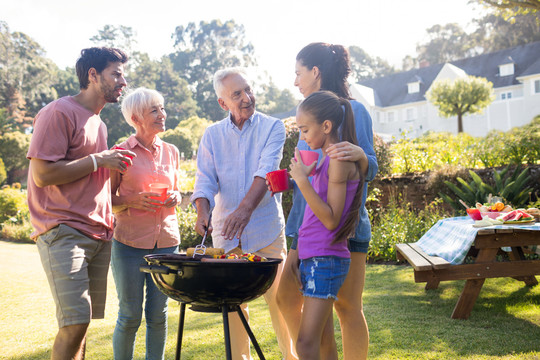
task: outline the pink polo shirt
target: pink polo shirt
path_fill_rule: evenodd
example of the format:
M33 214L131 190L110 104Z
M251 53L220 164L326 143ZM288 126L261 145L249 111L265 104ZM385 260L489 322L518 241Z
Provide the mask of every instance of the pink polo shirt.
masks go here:
M40 235L60 224L65 224L96 240L110 240L112 236L113 221L110 188L109 170L105 168L99 168L98 170L73 182L61 185L51 185L40 188L34 183L31 169L28 175L28 203L32 224L35 230L30 236L35 240ZM71 97L67 96L52 102L43 108L36 116L34 122L34 129L26 158L33 158L55 162L61 160L76 160L101 151L107 150L107 129L100 117L82 106Z
M164 142L157 137L154 143L153 153L140 144L133 134L124 142L117 146L135 152L137 156L133 160L133 164L123 174L117 171L111 171L111 177L116 177L115 181L119 184L117 195L123 196L135 193L150 191L149 186L152 182L167 183L170 190L178 191L179 152L175 145ZM159 212L152 212L130 208L114 214L116 221L114 232L114 237L117 241L132 247L144 249L162 248L175 246L180 243L179 227L175 208L162 207Z

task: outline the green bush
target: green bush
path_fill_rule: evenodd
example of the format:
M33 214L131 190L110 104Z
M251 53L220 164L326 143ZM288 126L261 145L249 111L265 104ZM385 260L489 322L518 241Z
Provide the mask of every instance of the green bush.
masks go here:
M404 195L400 194L391 194L388 205L384 208L379 208L375 211L369 210L372 226L372 238L368 252L368 260L372 262L383 261L395 261L396 257L394 245L400 243L409 243L418 241L422 235L434 225L438 220L452 216L442 206L442 200L438 199L426 205L424 209L417 212L413 210L410 204L403 201Z
M180 153L184 153L184 157L191 157L193 150L193 144L191 140L191 135L187 129L177 127L177 128L173 129L169 129L164 132L160 134L160 138L164 141L171 144L175 145L179 149Z
M15 242L27 243L31 243L35 242L29 237L34 230L29 220L29 219L24 218L20 221L13 222L9 220L2 224L2 228L0 231L0 237L3 239Z
M23 182L26 178L26 172L23 171L21 176L21 170L28 168L28 159L25 157L29 147L31 135L22 133L17 131L5 133L0 136L0 158L2 158L7 176L8 184L16 181Z
M501 197L505 204L510 204L514 207L522 207L530 201L531 195L533 188L528 185L532 185L532 178L527 167L523 169L517 168L510 175L510 165L500 171L495 170L493 173L493 180L491 184L485 182L473 171L469 169L469 174L471 179L468 183L462 178L458 176L457 179L458 184L448 181L443 181L450 189L454 193L455 197L440 192L439 195L456 210L462 210L463 205L459 203L459 199L463 201L470 207L474 207L476 203L486 203L489 195Z
M288 169L292 158L294 157L295 149L299 139L299 133L295 121L295 117L290 117L283 120L286 130L286 138L283 150L283 156L282 160L280 164L280 169ZM286 191L282 193L282 205L285 218L286 220L292 206L292 191Z
M194 188L195 179L196 171L196 160L186 160L180 162L180 168L178 176L179 180L178 181L178 186L181 192L193 192Z
M381 137L374 133L373 141L374 139L374 149L377 160L378 166L378 170L377 177L383 177L391 175L392 171L391 167L391 163L392 157L390 149L390 145L384 142Z
M3 161L0 157L0 184L4 183L7 178L7 174L5 166Z
M19 189L15 189L7 186L0 190L0 223L3 223L8 220L21 219L27 217L28 209L26 202L26 193Z
M184 210L178 207L177 210L177 215L181 240L180 249L186 249L190 247L194 247L202 242L202 237L196 233L195 228L197 214L195 209L190 203L187 208ZM205 246L212 246L211 236L208 236L205 242Z
M6 186L0 190L0 226L1 224L0 236L3 238L11 241L32 243L33 242L30 238L33 229L30 223L30 217L28 207L26 201L26 191L21 190L20 184L16 182L12 187Z
M520 128L514 128L507 132L492 130L484 137L473 137L465 133L455 135L450 133L438 133L428 132L422 136L414 139L407 138L407 134L403 133L401 138L393 142L389 147L392 154L391 166L393 174L419 172L438 169L445 166L452 166L470 168L487 168L504 166L510 164L518 165L527 164L537 164L540 160L540 115L530 123Z

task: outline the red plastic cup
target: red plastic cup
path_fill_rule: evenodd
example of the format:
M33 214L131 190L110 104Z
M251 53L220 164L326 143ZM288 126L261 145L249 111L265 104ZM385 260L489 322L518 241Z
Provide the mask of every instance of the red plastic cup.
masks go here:
M161 194L157 197L151 197L154 199L164 202L167 198L168 185L163 183L153 183L149 185L151 193L152 192Z
M286 169L282 169L266 173L266 177L270 185L271 191L274 193L281 192L287 190L289 187L288 174Z
M303 163L307 166L308 166L314 163L312 162L317 162L319 155L317 152L306 150L300 150L300 155ZM313 176L315 174L316 166L315 166L309 175L309 176ZM296 155L295 158L296 160Z
M116 149L123 150L127 150L127 149L120 147L116 147ZM133 156L129 155L123 155L131 159L133 159ZM124 161L123 161L128 167L130 164Z
M470 218L474 220L482 220L482 215L479 209L475 208L468 208L466 211Z

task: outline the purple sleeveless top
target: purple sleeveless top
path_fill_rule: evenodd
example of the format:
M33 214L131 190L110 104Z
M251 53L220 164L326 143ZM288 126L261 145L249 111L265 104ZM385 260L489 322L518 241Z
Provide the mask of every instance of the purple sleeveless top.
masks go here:
M327 229L315 215L308 204L306 206L302 224L299 230L298 239L298 253L300 259L305 259L317 256L336 256L350 258L347 241L341 241L331 245L335 235L344 223L350 208L360 180L347 181L347 188L345 205L341 220L337 228L331 231ZM330 159L327 155L317 169L312 180L312 185L314 189L324 202L327 202L328 178L328 168Z

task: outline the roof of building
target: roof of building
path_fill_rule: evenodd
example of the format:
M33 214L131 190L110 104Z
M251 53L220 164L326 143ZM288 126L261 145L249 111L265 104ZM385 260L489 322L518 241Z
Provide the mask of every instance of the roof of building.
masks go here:
M506 87L520 83L518 78L536 74L540 74L540 41L528 44L450 62L451 64L464 71L469 75L485 78L492 83L494 88ZM374 89L375 95L375 106L386 107L420 101L425 101L425 94L445 64L438 64L394 74L379 78L366 80L358 84ZM506 76L499 76L499 65L514 64L514 74ZM420 81L420 92L408 94L408 84L414 81Z

